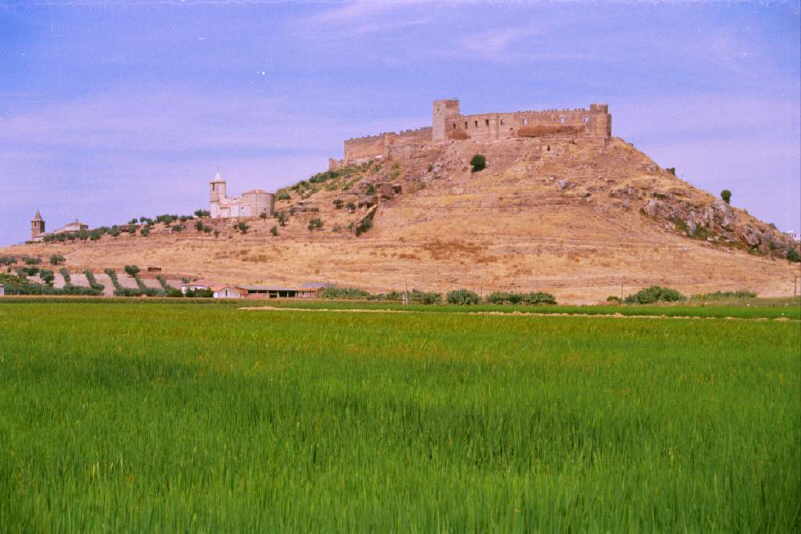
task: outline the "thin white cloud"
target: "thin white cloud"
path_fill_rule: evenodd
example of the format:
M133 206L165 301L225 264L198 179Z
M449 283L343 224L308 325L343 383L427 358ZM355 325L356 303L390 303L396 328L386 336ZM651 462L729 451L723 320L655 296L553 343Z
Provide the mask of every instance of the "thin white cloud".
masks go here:
M335 25L360 24L366 20L371 19L390 11L411 7L437 3L443 4L446 2L431 0L353 0L345 2L316 14L305 20L304 23L318 24L322 25L331 24ZM456 3L456 0L449 3Z
M339 147L342 139L354 135L365 135L381 128L394 128L389 120L380 122L356 121L343 124L342 120L291 109L286 98L265 98L252 95L199 92L185 88L142 88L136 91L117 89L35 109L0 120L0 145L51 148L78 147L85 150L99 149L153 151L222 150L260 150L267 151L286 150L307 151L314 148ZM416 126L401 118L396 118L401 127Z

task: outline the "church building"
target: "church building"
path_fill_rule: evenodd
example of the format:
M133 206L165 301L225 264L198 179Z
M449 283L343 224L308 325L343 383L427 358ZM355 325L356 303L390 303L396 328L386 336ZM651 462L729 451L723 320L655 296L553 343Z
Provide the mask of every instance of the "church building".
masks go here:
M227 197L227 182L218 173L210 183L210 212L212 218L256 217L263 214L270 218L273 214L274 208L274 195L266 191L259 189L247 191L239 197Z

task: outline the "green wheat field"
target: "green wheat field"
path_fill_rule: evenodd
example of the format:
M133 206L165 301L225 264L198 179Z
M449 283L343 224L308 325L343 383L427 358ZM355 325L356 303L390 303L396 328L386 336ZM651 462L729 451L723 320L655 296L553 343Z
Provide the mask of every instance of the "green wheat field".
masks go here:
M702 532L792 532L801 529L801 324L796 320L577 317L321 311L241 311L236 305L33 301L0 303L0 532Z

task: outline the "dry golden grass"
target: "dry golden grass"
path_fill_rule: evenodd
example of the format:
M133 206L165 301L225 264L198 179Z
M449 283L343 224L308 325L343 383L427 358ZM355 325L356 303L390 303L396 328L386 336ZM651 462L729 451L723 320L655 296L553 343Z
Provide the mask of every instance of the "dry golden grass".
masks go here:
M439 292L461 287L482 291L548 291L565 303L593 303L654 284L674 287L687 294L747 289L768 297L793 295L793 277L800 273L797 265L685 237L640 213L645 197L627 202L615 193L632 186L643 192L681 193L683 199L703 207L715 199L657 167L649 158L621 140L614 139L606 146L550 141L547 153L535 138L491 143L453 142L423 158L403 162L399 168L404 194L380 204L372 229L358 238L346 230L332 231L336 224L342 229L365 212L334 208L332 201L350 194L340 188L323 188L305 200L306 205L319 208L319 212L296 214L276 237L269 232L277 221L253 219L246 235L232 231L230 222L214 222L219 237L189 229L178 236L157 230L147 238L124 235L85 243L9 247L0 254L65 255L70 269L118 267L129 264L160 266L165 274L182 273L223 282L299 285L308 282L327 282L382 292L406 287ZM476 152L487 156L488 168L471 174L467 163ZM323 231L308 231L307 224L313 216L324 220ZM434 162L444 169L437 178L427 171ZM740 216L756 225L768 226L738 210ZM278 202L278 209L285 209L299 199ZM564 190L559 187L561 179L573 184ZM389 165L377 175L377 181L390 170Z

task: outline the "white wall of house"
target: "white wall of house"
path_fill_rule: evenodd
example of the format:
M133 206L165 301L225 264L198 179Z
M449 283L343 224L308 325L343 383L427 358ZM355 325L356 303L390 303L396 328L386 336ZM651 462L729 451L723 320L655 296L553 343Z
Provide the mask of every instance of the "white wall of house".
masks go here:
M218 290L213 293L214 298L241 298L242 296L239 291L235 288L226 287Z

